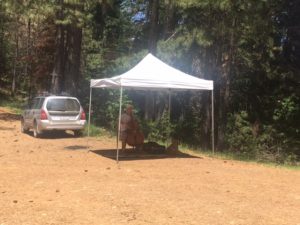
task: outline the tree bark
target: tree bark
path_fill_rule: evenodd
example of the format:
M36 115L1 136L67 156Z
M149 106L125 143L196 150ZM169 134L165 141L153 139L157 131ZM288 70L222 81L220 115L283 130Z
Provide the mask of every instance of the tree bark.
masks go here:
M16 91L16 87L17 71L17 62L19 55L19 38L18 29L15 34L15 44L16 42L15 55L13 65L13 75L12 80L11 95L14 96Z
M62 85L64 74L64 64L65 44L65 30L64 25L60 24L56 26L56 47L55 60L53 68L51 75L52 76L51 85L51 92L55 94L58 94L62 89ZM64 14L63 9L64 11L63 3L64 5L64 0L59 0L60 9L57 13L57 19L62 20L64 19Z
M27 24L27 35L26 52L26 59L24 73L25 78L29 77L28 76L28 71L30 56L30 47L31 31L31 20L29 17Z
M175 11L174 0L165 0L165 5L166 11L165 15L164 30L164 38L166 39L173 35L172 34L172 33L174 29L174 17Z
M80 72L81 65L82 33L82 29L83 28L79 27L77 18L73 17L71 23L64 25L61 24L57 26L57 37L56 58L54 68L52 74L52 90L56 93L62 92L66 92L72 95L77 95L78 89L78 84L81 77L81 70ZM66 7L70 10L74 10L83 11L83 5L80 3L73 3L75 4L68 3L68 5L64 6L64 0L60 0L61 8L56 17L60 20L64 20L64 7Z
M3 1L1 1L0 6L0 12L3 13L0 17L0 26L1 30L0 37L0 86L1 84L2 80L2 76L4 73L6 61L5 63L5 56L4 41L4 24L5 24L4 20L4 16Z
M64 85L65 86L64 90L69 93L73 95L77 95L78 87L78 83L81 77L81 70L80 72L81 64L81 57L82 35L82 29L75 26L69 26L68 31L69 38L68 59L68 63L67 61L68 66L66 67Z
M147 14L150 22L149 23L148 49L151 54L155 55L156 53L157 44L158 36L158 17L159 13L158 10L159 4L159 0L150 0L149 2L149 6ZM154 100L154 96L153 92L148 92L145 98L145 119L148 120L153 120L155 119Z
M234 64L235 56L235 39L234 28L236 24L236 19L235 16L232 20L231 28L228 46L228 51L224 53L223 63L222 68L223 66L219 95L219 114L218 131L217 148L222 150L225 146L225 134L227 122L227 114L229 110L230 92L230 86L231 78L233 71L232 69Z
M153 91L147 91L147 93L145 99L145 112L144 119L147 120L154 120L155 118L154 103L154 99L155 99Z
M159 0L151 0L149 1L149 5L150 27L149 33L148 46L149 52L151 52L154 56L156 53L157 44L158 36L158 29L159 5Z

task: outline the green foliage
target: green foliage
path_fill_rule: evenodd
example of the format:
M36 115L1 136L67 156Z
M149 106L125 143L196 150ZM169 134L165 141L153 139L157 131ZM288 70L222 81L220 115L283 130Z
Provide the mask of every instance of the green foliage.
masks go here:
M141 51L135 54L132 54L129 56L118 57L113 63L112 66L107 68L109 74L119 75L129 70L137 64L147 53L147 51L143 50L141 50Z
M143 129L144 127L144 133L145 133L148 140L153 141L165 141L172 137L174 132L174 125L170 123L169 111L165 110L160 120L156 121L151 121L145 124L144 123Z
M248 120L248 116L247 112L243 111L242 112L234 114L229 116L227 128L227 132L226 139L230 150L234 152L245 154L252 156L256 155L255 154L256 148L256 141L254 136L253 135L251 126Z
M297 99L299 102L299 97L298 99L294 96L289 96L280 101L279 99L278 104L278 105L276 109L274 111L273 119L283 124L289 123L290 126L294 121L295 123L297 119L300 119L296 117L299 115L300 109L299 104L296 103ZM295 132L299 133L300 131L298 130Z
M106 123L107 127L113 131L117 131L119 114L120 101L119 103L120 95L120 91L109 91L109 99L110 100L106 101L105 106L104 118L102 118ZM124 95L123 95L121 111L121 113L123 113L125 108L126 108L126 105L131 104L133 103L128 99L126 94Z
M0 106L2 107L6 107L10 109L15 113L19 115L21 114L23 109L26 104L25 101L26 103L25 99L24 99L19 96L12 97L7 94L9 93L3 93L1 89L0 90Z
M89 136L92 137L106 136L110 133L108 131L103 128L95 126L96 125L91 124L89 130L90 128L89 132ZM86 126L83 132L84 137L85 136L88 136L88 127Z
M246 111L241 111L241 112L230 115L228 121L226 137L227 142L230 151L247 157L254 160L266 162L284 163L286 164L295 165L299 159L299 155L297 156L296 152L288 151L290 145L289 140L284 133L280 132L270 125L261 125L261 130L259 134L255 134L254 127L250 124L248 115Z

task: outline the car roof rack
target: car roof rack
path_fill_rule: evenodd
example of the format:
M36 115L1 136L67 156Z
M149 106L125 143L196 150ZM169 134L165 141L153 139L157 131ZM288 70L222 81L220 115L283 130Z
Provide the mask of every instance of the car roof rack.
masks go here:
M61 96L72 96L68 93L66 92L62 92L58 95Z
M53 95L53 94L46 91L42 91L44 92L39 92L38 96L44 96L44 97Z
M54 94L46 91L41 91L43 92L39 92L37 96L41 96L45 97L52 96L72 96L70 94L66 92L62 92L58 94Z

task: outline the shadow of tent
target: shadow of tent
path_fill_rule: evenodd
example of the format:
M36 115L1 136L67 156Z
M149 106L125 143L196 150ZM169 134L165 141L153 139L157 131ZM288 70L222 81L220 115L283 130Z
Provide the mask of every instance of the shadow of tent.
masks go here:
M119 154L119 161L143 160L145 160L164 159L169 158L196 158L201 159L201 157L198 157L183 153L179 152L173 153L163 152L165 153L150 153L143 151L126 150L124 151L120 151ZM102 149L100 150L95 150L89 151L98 155L114 160L116 160L117 149Z
M71 145L73 146L68 146L64 147L64 149L73 150L83 150L88 149L88 146L76 145Z

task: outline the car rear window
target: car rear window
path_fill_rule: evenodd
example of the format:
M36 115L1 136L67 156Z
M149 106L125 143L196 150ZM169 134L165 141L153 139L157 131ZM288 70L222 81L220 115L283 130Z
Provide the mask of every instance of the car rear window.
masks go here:
M73 99L49 99L46 107L48 111L78 111L80 110L80 106L77 100Z
M42 106L45 98L40 98L38 97L37 99L36 97L30 105L30 108L33 109L40 109Z

